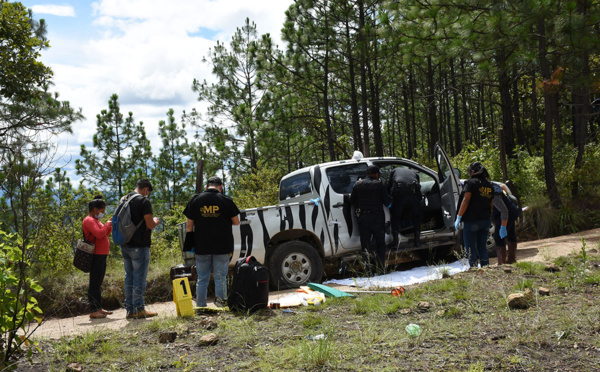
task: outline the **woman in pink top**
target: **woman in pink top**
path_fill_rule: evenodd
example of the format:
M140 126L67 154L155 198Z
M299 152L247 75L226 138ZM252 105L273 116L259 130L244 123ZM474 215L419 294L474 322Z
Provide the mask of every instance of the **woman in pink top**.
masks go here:
M110 220L105 224L99 221L104 217L106 202L102 199L102 195L98 195L89 203L88 208L89 213L83 221L82 226L86 241L95 245L95 250L91 266L88 293L88 298L90 305L90 318L94 319L99 318L103 318L113 313L110 311L103 310L101 306L102 299L101 294L101 287L105 276L107 261L107 257L109 253L110 245L108 237L112 230L112 223Z

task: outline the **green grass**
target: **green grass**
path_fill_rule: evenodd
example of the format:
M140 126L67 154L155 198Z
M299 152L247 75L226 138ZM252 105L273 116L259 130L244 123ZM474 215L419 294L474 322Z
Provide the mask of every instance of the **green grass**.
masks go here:
M545 266L543 263L528 261L520 261L513 265L523 274L526 275L539 275L545 271Z
M69 317L88 313L89 309L87 303L87 292L90 275L75 269L73 272L67 273L45 272L37 273L36 278L43 288L42 292L36 297L40 303L41 308L46 316L59 317ZM170 278L170 268L181 261L172 257L159 259L151 259L147 280L146 303L172 301L172 284ZM125 273L122 258L118 255L111 254L107 261L107 269L103 286L103 307L110 310L121 308L124 297L124 277Z
M139 371L161 370L276 371L387 371L410 370L481 371L529 371L552 370L579 371L595 370L600 360L600 342L599 267L600 257L595 253L588 253L588 269L580 280L573 281L569 270L552 273L543 270L543 265L522 262L515 265L511 274L496 268L461 273L448 278L406 288L405 296L395 297L385 294L361 294L353 298L329 299L319 307L298 307L293 314L286 314L279 310L266 310L250 316L222 313L212 316L218 325L214 330L204 329L199 316L189 319L170 318L153 320L139 326L118 331L99 331L57 341L41 341L32 360L38 370L65 370L68 363L80 363L90 370ZM508 295L529 288L535 292L542 285L550 290L551 296L535 295L528 310L510 310L505 302ZM199 338L211 332L220 337L216 346L199 346ZM161 332L177 332L177 340L172 344L158 343ZM404 328L411 323L419 325L423 332L419 337L411 337ZM563 261L567 265L581 262L581 258L572 255ZM417 304L424 301L431 305L428 311L421 310ZM18 367L25 370L29 364L24 359ZM569 283L566 291L560 283Z

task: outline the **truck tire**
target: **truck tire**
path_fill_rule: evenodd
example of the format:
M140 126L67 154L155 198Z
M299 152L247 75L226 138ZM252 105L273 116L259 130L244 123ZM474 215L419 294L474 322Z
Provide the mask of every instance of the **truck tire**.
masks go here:
M488 251L488 257L493 258L497 256L497 253L495 247L495 241L493 237L493 235L495 228L493 225L490 229L486 242L486 246Z
M323 268L321 258L315 249L307 243L300 241L288 241L274 248L274 252L269 256L268 263L271 279L270 281L272 289L277 290L289 288L296 288L311 282L321 282Z

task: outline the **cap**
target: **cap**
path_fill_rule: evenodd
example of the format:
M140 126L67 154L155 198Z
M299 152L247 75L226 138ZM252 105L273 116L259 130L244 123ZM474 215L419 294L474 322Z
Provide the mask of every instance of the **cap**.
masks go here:
M217 176L211 176L207 181L207 185L210 184L222 185L222 180Z
M369 165L367 169L367 174L376 174L380 173L380 169L379 167L374 165Z

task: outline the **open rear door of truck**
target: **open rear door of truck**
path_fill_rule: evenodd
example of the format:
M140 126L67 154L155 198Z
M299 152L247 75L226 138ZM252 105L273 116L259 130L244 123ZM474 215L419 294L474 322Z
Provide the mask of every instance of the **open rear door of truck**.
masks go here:
M441 200L444 224L448 229L454 229L453 225L456 217L458 200L461 189L462 189L457 176L446 153L438 143L436 143L434 150L435 157L438 168L438 175L440 184Z

